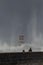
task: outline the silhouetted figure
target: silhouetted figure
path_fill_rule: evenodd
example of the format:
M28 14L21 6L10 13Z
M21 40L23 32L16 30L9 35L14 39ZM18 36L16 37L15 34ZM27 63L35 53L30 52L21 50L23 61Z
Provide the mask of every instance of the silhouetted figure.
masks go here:
M25 50L23 50L23 53L25 53Z
M31 49L30 47L29 52L32 52L32 48Z
M29 61L31 64L32 56L32 48L30 48L29 51Z

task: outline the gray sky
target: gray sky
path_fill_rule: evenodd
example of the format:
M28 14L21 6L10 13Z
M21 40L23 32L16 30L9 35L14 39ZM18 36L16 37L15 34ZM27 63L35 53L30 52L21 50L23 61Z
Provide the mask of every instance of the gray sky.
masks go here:
M0 0L0 44L3 45L5 44L10 45L8 44L12 45L15 44L13 45L18 45L18 46L20 45L16 42L18 42L18 38L19 34L23 33L25 37L25 42L29 42L25 44L31 44L31 46L33 42L34 44L33 45L37 44L36 45L36 47L38 43L38 46L43 45L43 40L42 42L43 38L43 0ZM39 43L40 42L42 43Z

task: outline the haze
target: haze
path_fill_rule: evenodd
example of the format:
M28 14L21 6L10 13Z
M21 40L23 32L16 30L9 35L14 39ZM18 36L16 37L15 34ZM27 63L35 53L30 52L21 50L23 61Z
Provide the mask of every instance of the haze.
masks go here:
M18 51L22 51L24 49L27 51L30 47L34 50L32 51L43 51L43 0L0 0L0 52L12 51L10 52L14 51L17 52ZM23 33L25 37L25 43L20 45L20 47L18 41L19 34L22 34Z

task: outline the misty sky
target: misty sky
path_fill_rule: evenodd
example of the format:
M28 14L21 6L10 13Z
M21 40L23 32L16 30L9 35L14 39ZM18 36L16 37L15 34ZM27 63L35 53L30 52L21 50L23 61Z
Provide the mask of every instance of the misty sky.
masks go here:
M13 46L18 45L18 47L16 47L18 50L19 47L18 38L20 34L24 34L25 40L24 46L26 42L26 44L31 44L32 47L32 45L35 46L36 44L37 48L39 45L39 48L41 44L42 47L40 48L43 48L43 0L0 0L0 43L1 47L3 44L4 48L5 46L10 44L11 45L15 45ZM22 49L22 45L20 48ZM3 48L2 46L1 50ZM26 45L25 47L27 48Z

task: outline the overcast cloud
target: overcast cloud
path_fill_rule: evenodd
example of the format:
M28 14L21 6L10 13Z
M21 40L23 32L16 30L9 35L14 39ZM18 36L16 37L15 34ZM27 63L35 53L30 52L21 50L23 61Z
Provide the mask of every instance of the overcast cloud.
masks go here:
M22 51L23 49L28 50L31 46L34 51L35 48L36 52L38 49L38 51L43 50L43 0L0 0L0 51L9 51L9 47L11 52L12 50L15 51ZM25 43L20 45L19 47L18 38L20 34L24 34L25 39Z

